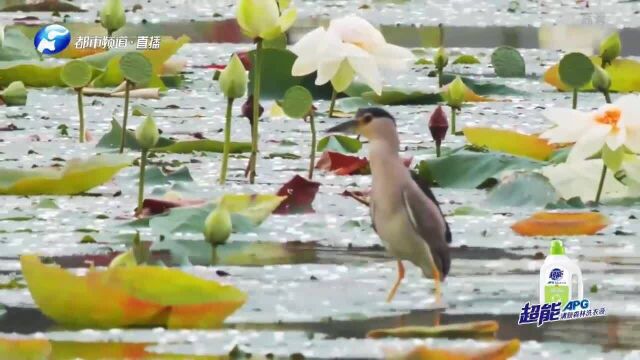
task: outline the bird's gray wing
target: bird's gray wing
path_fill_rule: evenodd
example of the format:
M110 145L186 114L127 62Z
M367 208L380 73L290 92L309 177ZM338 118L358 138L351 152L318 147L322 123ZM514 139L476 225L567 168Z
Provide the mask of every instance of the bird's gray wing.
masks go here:
M439 204L434 195L430 187L428 182L415 171L410 171L411 176L414 181L422 191L438 208L443 216L444 218L444 215L441 210ZM446 229L445 236L447 243L452 243L452 236L448 222L447 222L445 218Z
M439 208L438 204L425 195L415 183L411 182L402 193L403 203L414 230L426 242L430 249L433 258L443 278L448 274L451 260L447 240L447 223Z

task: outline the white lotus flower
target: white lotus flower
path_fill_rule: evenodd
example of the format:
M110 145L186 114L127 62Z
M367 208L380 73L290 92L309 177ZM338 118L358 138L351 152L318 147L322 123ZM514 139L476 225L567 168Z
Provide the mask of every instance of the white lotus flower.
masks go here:
M613 152L624 145L629 150L635 153L640 153L640 95L625 95L612 104L607 104L592 112L587 113L569 109L550 109L543 112L545 117L556 124L557 126L543 133L541 137L547 139L552 143L562 143L575 142L567 161L583 160L601 151L605 143Z
M414 56L408 49L387 43L381 33L367 21L354 15L332 20L328 28L319 27L303 36L290 50L298 56L292 68L292 76L302 76L317 71L316 85L321 85L331 81L336 91L340 92L347 88L356 74L379 95L382 91L382 82L381 69L401 70L406 68Z

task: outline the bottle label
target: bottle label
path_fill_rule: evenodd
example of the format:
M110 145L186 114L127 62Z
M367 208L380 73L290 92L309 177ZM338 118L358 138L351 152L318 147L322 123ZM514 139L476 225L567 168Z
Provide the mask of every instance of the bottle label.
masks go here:
M562 303L561 306L565 304L569 301L570 294L569 293L569 287L565 285L546 285L544 289L544 297L545 303L552 303L560 301Z

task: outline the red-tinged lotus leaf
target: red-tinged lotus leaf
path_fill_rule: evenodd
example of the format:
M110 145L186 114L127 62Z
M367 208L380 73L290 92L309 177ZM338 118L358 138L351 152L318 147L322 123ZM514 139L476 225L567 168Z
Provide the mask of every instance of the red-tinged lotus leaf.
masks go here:
M421 345L415 348L408 353L404 354L389 356L400 360L506 360L516 355L520 349L520 342L517 338L506 342L503 342L473 350L453 350L441 348L431 348L425 345Z
M176 269L146 266L120 267L103 270L89 269L84 276L78 276L56 266L44 265L36 255L25 255L20 258L23 273L32 296L35 302L44 314L63 325L74 327L106 328L136 326L165 326L171 328L211 328L220 326L223 320L246 302L246 294L230 285L223 285L192 276Z
M527 157L539 160L545 160L549 158L554 151L554 147L545 140L533 135L529 135L505 129L498 129L483 127L468 127L463 130L467 141L476 146L489 148L489 150L502 152L515 155Z
M358 173L369 166L368 159L355 156L347 155L341 153L329 151L324 151L316 165L316 168L321 170L330 171L338 175L352 175Z
M207 202L200 199L143 199L143 210L139 217L146 217L160 214L164 213L173 208L179 207L194 206L201 205Z
M7 360L34 360L49 359L52 352L52 347L48 340L44 339L5 338L0 338L0 359Z
M230 213L241 215L251 220L255 227L259 225L280 206L282 202L286 200L286 195L260 194L226 194L220 199L219 203L225 207Z
M524 236L547 236L580 235L592 235L604 228L609 224L608 218L600 213L592 212L568 213L538 212L528 218L515 223L511 228L517 233Z
M316 165L317 170L318 169L332 172L337 175L365 175L370 174L369 159L355 156L346 155L341 153L329 151L324 151ZM404 165L408 167L410 166L413 158L410 157L402 159Z
M285 196L287 197L274 212L276 214L285 215L289 214L310 213L315 212L312 205L321 183L310 181L303 177L296 175L296 176L280 188L277 193L278 196Z

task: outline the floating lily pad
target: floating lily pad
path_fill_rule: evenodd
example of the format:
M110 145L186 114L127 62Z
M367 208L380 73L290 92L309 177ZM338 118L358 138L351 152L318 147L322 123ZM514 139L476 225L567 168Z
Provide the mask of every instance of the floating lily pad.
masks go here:
M524 236L561 236L584 235L593 235L610 224L608 218L600 213L594 212L562 213L550 212L539 212L526 219L519 221L511 227L517 233Z
M531 172L516 172L506 177L502 178L497 185L490 190L487 201L492 205L511 206L536 206L541 207L551 203L555 203L560 200L560 196L547 178L540 174Z
M479 64L480 62L477 57L476 57L472 55L466 55L464 54L459 56L454 60L452 64L464 64L468 65L475 64Z
M450 155L423 161L418 165L419 175L425 179L436 183L441 187L464 188L476 188L484 184L487 180L492 179L499 178L500 174L508 170L521 170L541 168L546 163L525 158L501 153L460 151Z
M85 276L78 276L56 266L44 265L37 256L25 255L20 258L22 270L32 296L35 302L43 313L62 325L74 327L107 328L137 326L165 326L169 328L218 328L226 318L246 302L246 294L232 286L198 278L176 269L146 266L117 267L104 270L90 269Z
M367 337L376 339L388 337L405 338L490 338L495 337L499 327L497 321L480 321L470 323L454 324L438 326L411 326L395 328L373 330L367 333Z
M20 169L0 169L0 195L73 195L87 191L108 181L118 172L132 163L131 158L121 155L98 155L82 160L69 160L64 168L48 168L24 170Z
M470 143L479 147L485 147L490 150L502 152L514 155L523 156L539 160L546 160L551 156L555 149L545 140L533 135L529 135L509 130L484 127L466 127L463 131L465 136Z

